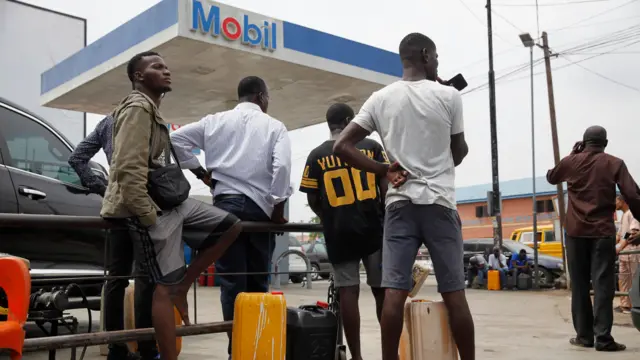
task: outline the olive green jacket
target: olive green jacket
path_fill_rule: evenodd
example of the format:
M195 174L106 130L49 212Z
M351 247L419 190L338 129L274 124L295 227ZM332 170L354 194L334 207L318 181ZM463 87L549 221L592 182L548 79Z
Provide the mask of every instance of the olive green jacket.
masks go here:
M101 216L105 218L118 218L137 217L143 225L148 226L155 224L160 209L148 195L147 186L148 173L150 169L160 168L165 165L165 151L169 146L169 134L165 123L157 107L149 97L138 91L134 90L125 98L121 102L112 113L114 121L113 126L113 150L109 173L109 181L102 205Z

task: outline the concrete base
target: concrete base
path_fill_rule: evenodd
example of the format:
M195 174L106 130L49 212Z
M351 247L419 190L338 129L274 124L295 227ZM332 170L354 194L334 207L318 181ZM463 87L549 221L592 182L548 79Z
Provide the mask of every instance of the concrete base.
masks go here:
M569 340L574 334L570 311L570 300L567 291L502 291L468 290L467 294L476 327L477 359L508 360L560 359L567 360L601 360L603 355L591 349L577 348L570 345ZM360 303L363 352L363 357L368 360L381 359L379 326L376 319L373 299L367 287L363 285ZM227 340L222 333L184 338L180 360L208 359L213 360L227 360L226 350ZM615 360L635 360L640 349L637 330L631 326L630 315L617 314L613 334L618 341L627 345L629 350L614 355ZM199 288L198 293L198 322L220 321L222 316L219 301L219 288ZM311 291L295 285L288 285L283 289L289 306L314 303L319 300L326 300L327 281L317 281ZM439 300L434 278L429 278L416 298ZM88 350L85 360L102 360L96 347ZM81 320L81 331L86 331L86 311L73 311ZM42 360L48 359L46 353L26 354L25 359ZM70 350L58 352L58 359L69 358ZM34 326L29 326L29 335L38 333ZM96 320L94 330L98 325Z

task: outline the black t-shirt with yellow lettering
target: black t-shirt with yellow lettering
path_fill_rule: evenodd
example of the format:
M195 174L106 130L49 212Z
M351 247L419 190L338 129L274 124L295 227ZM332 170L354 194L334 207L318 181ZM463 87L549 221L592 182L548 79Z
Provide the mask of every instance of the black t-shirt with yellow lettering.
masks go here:
M383 221L383 205L381 201L379 185L381 179L374 174L363 172L350 166L333 153L334 141L326 141L309 153L300 186L300 192L317 194L321 198L322 209L321 216L328 255L331 262L335 264L347 261L356 260L380 250L382 243ZM381 145L374 140L364 139L355 146L370 158L380 162L388 163L388 159Z

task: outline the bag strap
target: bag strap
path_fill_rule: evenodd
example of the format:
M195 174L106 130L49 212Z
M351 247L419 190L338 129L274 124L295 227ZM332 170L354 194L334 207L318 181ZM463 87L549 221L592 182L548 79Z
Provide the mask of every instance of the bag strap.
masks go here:
M175 161L179 168L181 168L180 162L176 154L170 138L169 136L169 145L171 154L172 154Z

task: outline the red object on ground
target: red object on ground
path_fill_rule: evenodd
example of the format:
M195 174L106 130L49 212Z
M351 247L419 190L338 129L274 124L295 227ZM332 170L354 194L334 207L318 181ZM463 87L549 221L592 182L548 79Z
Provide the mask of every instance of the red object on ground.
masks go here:
M325 302L321 301L317 301L316 305L319 307L324 309L328 309L329 308L329 304Z
M198 285L201 286L206 286L206 278L207 278L205 274L207 273L206 271L203 273L201 273L198 279Z
M214 281L215 267L214 265L210 265L207 270L208 275L207 280L207 286L212 287L214 286Z

